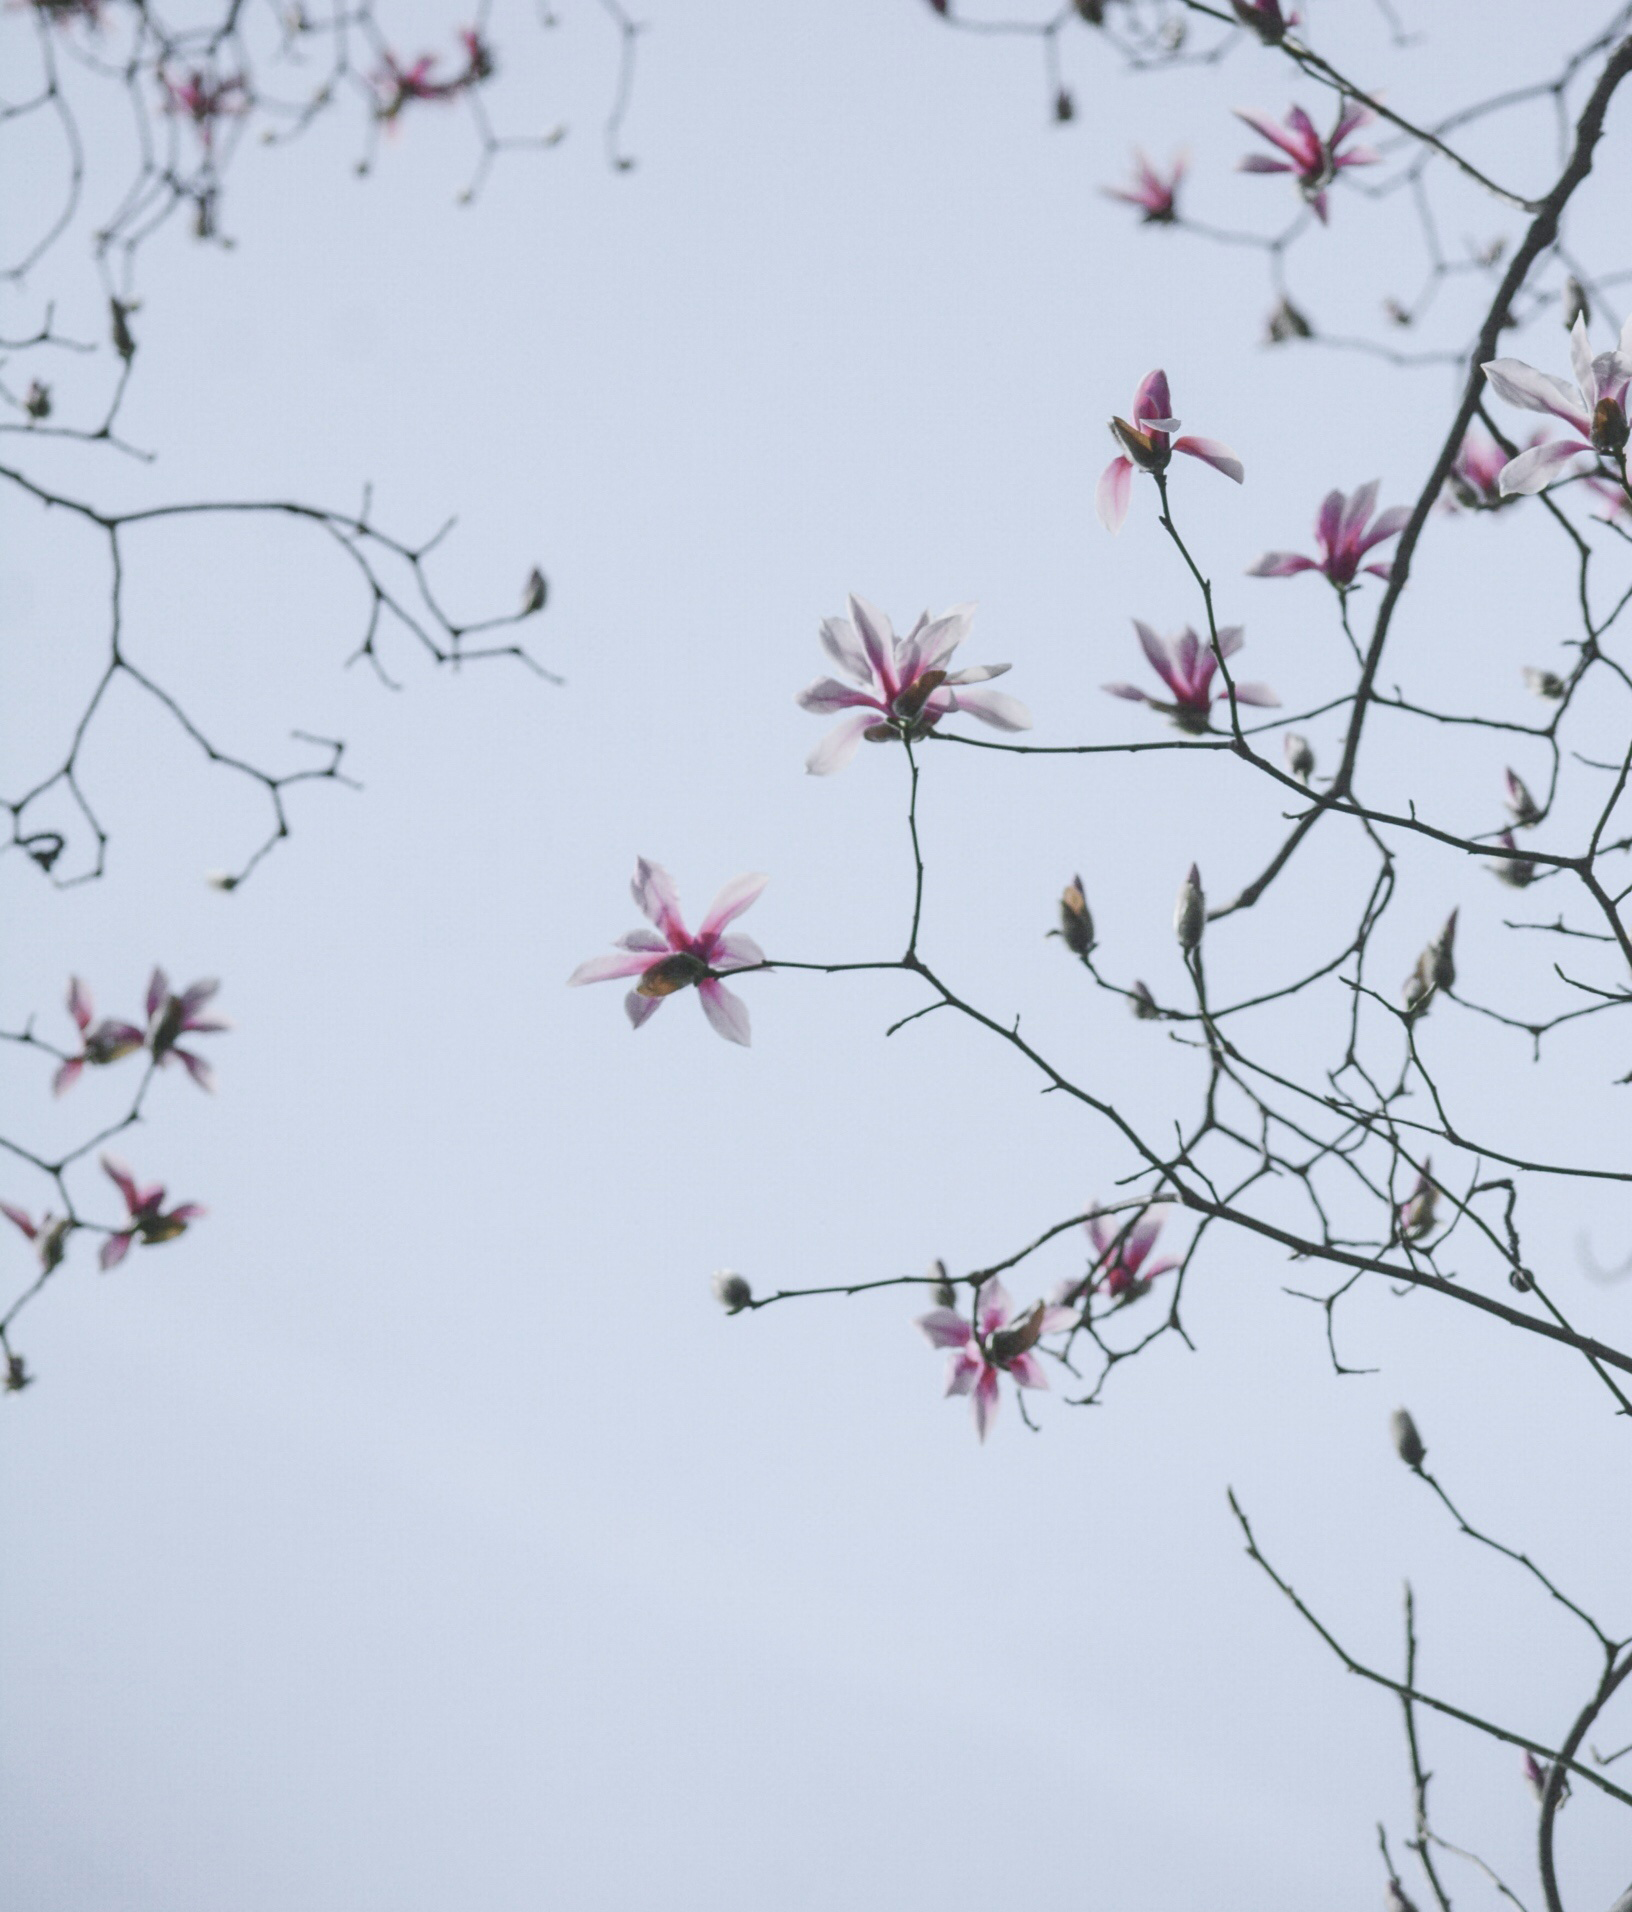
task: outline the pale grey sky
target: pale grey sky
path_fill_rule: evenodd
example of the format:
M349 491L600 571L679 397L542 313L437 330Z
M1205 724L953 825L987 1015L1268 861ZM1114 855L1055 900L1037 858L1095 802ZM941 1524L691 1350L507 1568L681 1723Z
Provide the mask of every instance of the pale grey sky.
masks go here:
M278 758L289 727L346 736L366 793L296 795L296 834L238 895L207 890L261 818L132 697L90 767L116 837L109 879L58 900L7 859L4 1024L54 1020L69 971L133 1009L150 965L224 978L216 1099L167 1078L126 1154L210 1218L103 1279L83 1251L18 1332L40 1384L4 1407L0 1851L18 1912L478 1912L1038 1907L1369 1910L1382 1902L1374 1823L1408 1828L1408 1774L1393 1704L1347 1677L1243 1558L1223 1497L1233 1483L1279 1562L1355 1650L1397 1665L1401 1578L1417 1585L1428 1684L1546 1736L1593 1669L1537 1595L1462 1544L1387 1448L1387 1413L1404 1399L1466 1502L1625 1627L1625 1473L1605 1411L1564 1355L1517 1346L1427 1299L1358 1294L1344 1328L1366 1377L1334 1379L1299 1274L1259 1245L1218 1239L1190 1294L1195 1356L1165 1344L1083 1413L1043 1399L1034 1439L1009 1404L982 1449L898 1293L721 1318L707 1275L727 1263L764 1288L983 1264L1111 1187L1130 1162L971 1032L933 1019L880 1041L916 999L904 979L751 978L754 1048L721 1044L684 997L633 1036L612 987L568 993L565 975L635 922L625 886L637 852L667 864L694 914L739 870L774 879L745 925L773 955L896 955L907 903L901 762L876 750L825 782L802 772L822 725L791 700L822 667L815 627L855 588L898 616L978 598L970 661L1008 660L1044 742L1147 735L1156 720L1098 688L1139 671L1130 617L1173 631L1197 612L1145 509L1113 543L1092 519L1107 416L1162 362L1186 426L1232 443L1249 469L1240 491L1198 466L1175 489L1260 676L1294 708L1332 693L1341 662L1323 590L1239 576L1265 545L1299 546L1329 484L1413 495L1449 408L1447 374L1256 344L1268 299L1258 258L1151 231L1099 196L1135 142L1192 148L1197 216L1272 231L1290 189L1229 170L1252 140L1227 109L1306 97L1252 45L1218 68L1133 80L1073 35L1074 126L1048 124L1034 50L952 37L912 0L815 8L723 0L650 12L623 177L605 171L594 128L613 70L604 20L582 3L545 39L499 12L500 116L573 122L557 153L503 163L476 209L456 209L465 133L451 118L411 117L369 181L350 177L351 130L241 164L226 201L229 256L170 238L149 255L130 437L163 453L154 473L61 457L47 469L101 497L356 494L372 478L381 522L419 533L460 512L439 576L461 610L508 604L535 560L553 584L533 637L562 690L496 666L437 681L403 647L399 696L337 668L353 637L349 574L308 539L220 526L151 535L133 570L131 640L232 741ZM1275 807L1172 754L1065 767L935 750L926 772L927 937L964 984L1148 1115L1173 1104L1183 1061L1079 980L1044 934L1061 881L1080 868L1119 972L1176 982L1170 899L1192 857L1223 886L1255 868ZM1399 653L1429 695L1489 671L1526 716L1518 665L1550 660L1555 582L1509 517L1435 528ZM1458 103L1550 66L1599 19L1592 6L1435 5L1417 51L1392 55L1379 13L1325 4L1321 36L1407 110ZM27 753L91 667L103 581L69 530L7 505L8 733ZM1366 329L1383 294L1414 289L1392 217L1347 197L1292 270L1332 329ZM1612 1154L1626 1120L1600 1031L1576 1041L1577 1079L1546 1091L1513 1049L1448 1023L1441 1038L1484 1102L1551 1092L1571 1147ZM1520 1875L1532 1814L1509 1753L1430 1727L1441 1827ZM1458 900L1471 973L1503 898L1453 861L1416 867L1391 930L1400 969ZM1625 1340L1632 1289L1593 1291L1570 1263L1582 1226L1618 1254L1625 1217L1596 1195L1553 1203L1555 1278L1584 1325ZM1295 959L1347 893L1343 869L1310 863L1220 971ZM1607 1905L1632 1871L1625 1823L1578 1795L1560 1828L1573 1904ZM1408 736L1378 746L1379 778L1442 802L1491 764ZM124 1084L91 1080L55 1109L24 1066L9 1075L9 1127L65 1141ZM1606 184L1583 207L1602 264L1625 211ZM1453 192L1448 238L1512 229ZM1014 1288L1023 1300L1079 1265L1070 1242ZM453 22L427 3L404 45ZM1624 125L1604 169L1625 188ZM29 1263L3 1242L8 1294Z

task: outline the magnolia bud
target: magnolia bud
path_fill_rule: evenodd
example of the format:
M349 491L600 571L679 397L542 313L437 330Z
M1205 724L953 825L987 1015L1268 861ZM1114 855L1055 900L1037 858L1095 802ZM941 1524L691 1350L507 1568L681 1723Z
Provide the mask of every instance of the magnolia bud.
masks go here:
M1307 317L1289 298L1283 297L1267 320L1266 343L1279 344L1290 340L1313 337L1314 329Z
M1076 875L1062 893L1060 901L1060 927L1057 932L1074 955L1084 959L1091 953L1096 941L1094 923L1085 899L1081 876Z
M1406 1894L1397 1878L1391 1877L1385 1886L1385 1904L1386 1912L1417 1912L1417 1906Z
M721 1269L711 1277L711 1288L715 1299L729 1313L734 1314L751 1306L753 1298L750 1285L744 1277L732 1271Z
M135 342L128 325L128 318L138 308L132 304L126 304L115 298L110 298L110 336L117 354L127 363L133 358L136 348Z
M1554 701L1560 700L1566 695L1567 685L1564 679L1554 672L1524 666L1523 678L1527 688L1538 697Z
M1067 89L1061 88L1055 97L1054 115L1057 122L1064 123L1073 120L1075 116L1075 108L1073 96Z
M1197 949L1201 942L1206 920L1206 907L1198 867L1193 864L1178 894L1174 914L1174 928L1181 950L1188 953Z
M1431 959L1430 980L1436 989L1449 990L1454 986L1456 975L1453 957L1458 911L1453 909L1439 935L1429 947Z
M1426 1449L1411 1414L1401 1407L1391 1415L1390 1427L1393 1443L1400 1458L1414 1470L1419 1470L1425 1458Z
M206 874L205 880L208 886L222 892L231 892L237 887L240 879L236 875L219 871L213 871Z
M1561 318L1565 330L1572 330L1578 318L1590 322L1591 308L1587 294L1577 278L1572 274L1566 277L1561 292Z
M1315 768L1315 755L1306 738L1296 733L1286 733L1283 746L1289 773L1301 782L1308 784Z
M23 1356L8 1351L5 1358L5 1366L3 1382L3 1390L8 1393L17 1393L32 1384L34 1377L28 1372Z
M1540 820L1541 812L1528 788L1512 769L1505 770L1506 804L1517 825L1527 828Z
M943 1260L937 1259L930 1266L929 1272L934 1279L933 1298L937 1306L947 1308L954 1308L956 1304L956 1293Z
M38 421L49 417L52 409L50 388L38 380L32 380L26 390L23 401L23 408L30 419Z
M540 569L535 566L529 574L525 584L521 615L526 616L535 614L544 608L547 597L547 582Z
M1136 1019L1147 1020L1159 1019L1160 1012L1153 996L1147 985L1142 981L1136 980L1128 993L1130 1010Z
M1536 879L1537 864L1531 858L1515 855L1495 860L1488 866L1498 879L1509 886L1522 889L1527 887ZM1503 830L1497 840L1500 846L1510 851L1516 851L1517 847L1512 830Z

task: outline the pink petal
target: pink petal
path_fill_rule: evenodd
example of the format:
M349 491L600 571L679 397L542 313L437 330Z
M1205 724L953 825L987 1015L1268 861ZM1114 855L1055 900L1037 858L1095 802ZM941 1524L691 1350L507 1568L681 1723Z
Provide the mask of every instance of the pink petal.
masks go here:
M899 686L894 674L894 637L889 618L866 601L851 593L848 599L852 622L859 636L874 676L887 696L893 697Z
M178 1206L170 1212L168 1219L188 1224L207 1215L207 1207L197 1203L185 1203Z
M1030 1389L1047 1391L1048 1384L1045 1370L1034 1352L1028 1351L1017 1356L1010 1362L1008 1371L1019 1386Z
M666 937L671 948L679 948L687 935L679 911L677 888L666 870L642 857L638 859L630 887L637 907Z
M971 1349L954 1354L948 1365L943 1398L970 1393L984 1372L989 1372L983 1360Z
M1247 571L1246 575L1269 578L1287 577L1302 572L1321 568L1315 561L1296 553L1280 552L1269 552L1260 557Z
M1550 442L1525 451L1503 468L1499 480L1499 490L1503 496L1532 495L1541 491L1579 454L1592 450L1589 445L1565 439Z
M1242 627L1232 626L1220 629L1217 634L1217 647L1219 655L1226 660L1235 655L1242 647L1244 640Z
M1266 174L1277 173L1282 174L1295 172L1298 168L1287 161L1270 159L1268 156L1252 153L1242 157L1237 163L1237 171L1256 174Z
M1308 114L1300 106L1294 105L1288 112L1286 122L1301 149L1305 160L1312 159L1318 155L1321 145L1320 137Z
M575 986L643 974L652 966L653 958L650 954L631 953L626 955L603 955L584 962L568 977L567 986Z
M1030 729L1033 721L1028 708L1017 699L1000 692L977 689L952 693L952 708L972 715L994 728L1010 732Z
M969 1342L972 1333L969 1322L951 1308L939 1307L916 1319L915 1324L934 1346L942 1348L962 1348Z
M831 618L823 619L819 633L822 644L836 663L859 683L870 686L875 681L865 653L849 619Z
M1175 440L1173 449L1194 457L1210 465L1237 483L1244 482L1244 466L1231 450L1220 442L1187 434Z
M661 1005L665 998L641 996L637 991L631 991L625 996L624 1005L630 1024L637 1029L642 1026Z
M1096 491L1096 512L1102 525L1113 534L1119 532L1126 518L1131 496L1133 469L1130 459L1120 456L1112 460L1102 475Z
M1328 194L1323 188L1313 196L1309 203L1317 218L1322 225L1327 225L1329 221L1329 199Z
M127 1232L119 1232L107 1237L100 1248L98 1256L99 1266L104 1273L122 1262L130 1248L134 1236Z
M750 872L737 877L725 885L716 897L700 928L699 939L704 941L719 934L730 922L749 908L762 892L769 880L768 875Z
M1009 672L1013 668L1008 662L992 665L966 668L948 675L945 681L950 688L990 681Z
M1075 1328L1080 1322L1080 1314L1077 1308L1060 1304L1056 1302L1045 1309L1041 1325L1041 1333L1047 1335ZM1057 1293L1070 1293L1081 1285L1076 1280L1061 1283Z
M168 982L165 973L161 968L155 967L149 981L146 997L146 1012L150 1021L168 995Z
M1598 398L1596 367L1584 317L1577 313L1569 334L1569 348L1571 363L1585 408L1590 413Z
M1153 701L1145 691L1129 684L1121 683L1100 686L1104 692L1124 699L1148 704Z
M83 1059L77 1057L66 1060L55 1072L52 1079L53 1095L61 1095L74 1085L83 1071L84 1065Z
M1168 687L1177 695L1183 695L1183 688L1177 678L1175 658L1169 645L1150 626L1135 618L1133 622L1139 643L1147 661Z
M190 1051L177 1047L170 1052L180 1061L195 1084L205 1091L213 1092L215 1085L213 1066L204 1058Z
M983 1283L977 1293L974 1312L976 1324L981 1335L988 1336L1002 1328L1007 1322L1012 1311L1011 1299L1000 1279L993 1275Z
M614 940L615 947L623 950L665 954L670 952L670 944L658 931L650 929L638 929Z
M1146 375L1135 395L1132 416L1134 424L1146 428L1161 429L1161 421L1169 421L1173 411L1169 386L1165 371L1157 369Z
M758 966L766 962L763 952L752 937L739 933L718 938L708 959L710 967L717 969L734 969Z
M715 1031L729 1041L745 1046L750 1044L750 1025L748 1007L720 982L711 979L700 983L697 987L704 1014Z
M0 1212L31 1240L36 1239L38 1231L32 1219L27 1213L12 1205L0 1201Z
M134 1180L132 1173L126 1165L105 1153L100 1159L105 1172L118 1188L125 1202L128 1212L135 1213L142 1205L142 1194Z
M1286 132L1279 123L1266 113L1255 109L1234 109L1234 115L1301 165L1306 156L1302 145Z
M972 1409L978 1436L983 1442L990 1426L996 1415L1000 1400L998 1374L994 1368L985 1367L973 1390Z
M89 1026L95 1013L90 993L77 976L71 977L67 998L67 1006L72 1017L82 1034Z
M1520 408L1552 414L1570 424L1585 437L1590 434L1591 422L1581 403L1581 394L1574 388L1515 359L1502 358L1482 365L1487 380L1501 398Z
M853 758L864 733L877 720L872 712L848 718L828 733L806 759L807 773L814 775L832 774L847 766Z
M866 691L845 685L830 677L816 679L797 694L795 702L804 710L815 713L824 713L866 705L872 709L882 711L884 707L878 698Z
M1259 707L1279 707L1281 700L1268 686L1257 682L1247 683L1237 683L1234 687L1234 696L1237 703Z
M1409 507L1400 506L1390 508L1379 514L1369 530L1360 541L1359 550L1364 553L1381 542L1398 534L1408 522L1411 514Z

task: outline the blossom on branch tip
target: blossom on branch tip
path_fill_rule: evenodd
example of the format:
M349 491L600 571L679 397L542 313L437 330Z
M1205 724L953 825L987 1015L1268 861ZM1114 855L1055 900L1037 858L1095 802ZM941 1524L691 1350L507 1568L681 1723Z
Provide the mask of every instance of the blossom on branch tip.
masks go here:
M1385 1886L1385 1912L1419 1912L1416 1904L1407 1895L1397 1877L1391 1876Z
M737 877L720 891L695 937L685 928L673 879L659 866L639 857L631 885L635 902L654 928L635 930L616 941L621 954L593 958L580 965L568 979L569 986L637 976L641 979L625 999L626 1011L634 1028L642 1026L669 995L695 985L706 1018L721 1037L747 1047L751 1039L748 1007L718 979L720 974L761 965L766 961L756 942L744 934L725 934L727 926L759 897L769 878L757 873Z
M1102 475L1096 491L1096 511L1101 523L1111 532L1119 532L1128 512L1134 468L1154 476L1166 472L1174 450L1208 463L1239 484L1244 480L1244 467L1231 450L1218 441L1188 435L1175 438L1180 422L1172 413L1170 389L1165 372L1158 368L1147 375L1136 392L1132 408L1132 422L1115 415L1110 422L1111 433L1121 450Z
M751 1306L753 1298L750 1284L743 1276L733 1271L721 1269L711 1277L711 1290L716 1301L730 1314L736 1314Z
M1380 481L1372 481L1347 496L1335 489L1324 498L1316 520L1316 535L1322 554L1319 560L1295 553L1272 551L1264 554L1246 571L1248 576L1283 578L1307 571L1319 571L1340 591L1351 587L1360 569L1386 580L1392 575L1392 563L1383 560L1361 566L1361 559L1377 545L1397 535L1409 520L1409 507L1390 507L1372 518Z
M1523 667L1522 674L1526 687L1535 695L1549 701L1563 700L1568 687L1565 679L1556 673L1531 667Z
M1198 866L1193 863L1178 893L1174 914L1174 928L1181 950L1187 954L1196 950L1201 943L1206 921L1206 906Z
M1402 1461L1414 1470L1420 1470L1426 1454L1425 1446L1411 1414L1403 1407L1394 1411L1390 1420L1391 1437L1396 1451Z
M1108 187L1100 189L1104 196L1140 208L1143 224L1171 224L1177 219L1176 193L1188 167L1188 157L1182 153L1175 156L1164 178L1140 149L1134 148L1132 186L1125 188Z
M1523 1754L1522 1773L1525 1784L1538 1804L1544 1804L1554 1768L1537 1760L1532 1752L1527 1749ZM1560 1781L1559 1800L1561 1806L1568 1797L1570 1790L1568 1777Z
M830 732L806 759L809 773L827 775L848 765L862 740L883 743L921 739L948 715L965 712L998 729L1011 732L1031 728L1031 715L1023 704L1000 692L968 688L1008 672L1009 663L949 670L951 656L968 634L974 607L961 605L932 619L924 612L907 636L897 637L888 617L852 593L848 616L823 619L819 638L830 656L859 689L831 677L817 678L796 696L800 707L815 714L856 711Z
M1344 100L1331 134L1323 139L1302 107L1292 106L1283 125L1264 112L1236 108L1236 115L1285 155L1279 159L1252 153L1240 159L1237 170L1254 173L1290 173L1295 177L1300 193L1322 223L1328 222L1328 189L1342 169L1377 163L1381 156L1370 147L1357 147L1347 152L1339 151L1352 134L1375 119L1376 115L1369 109Z
M215 123L223 118L240 116L249 111L251 103L242 76L216 78L202 68L194 68L177 80L161 66L157 75L164 96L163 109L166 114L182 116L191 120L207 153L213 147Z
M1306 738L1300 734L1288 732L1283 739L1283 749L1289 774L1305 785L1309 784L1314 773L1316 762L1314 751Z
M1504 773L1506 805L1517 827L1528 827L1540 821L1542 813L1533 796L1521 778L1509 766Z
M1129 1008L1136 1020L1158 1020L1161 1012L1147 984L1136 979L1128 991Z
M1229 701L1222 685L1215 693L1213 682L1220 658L1227 659L1243 648L1241 627L1226 627L1218 632L1217 653L1188 626L1173 639L1164 640L1137 618L1133 624L1148 662L1173 693L1173 702L1157 699L1138 687L1121 682L1101 686L1108 694L1145 704L1168 717L1175 727L1194 735L1211 730L1210 714L1215 701ZM1235 702L1260 707L1278 707L1280 699L1264 684L1252 683L1233 685Z
M1023 1316L1012 1320L1013 1304L1001 1281L994 1275L982 1283L974 1299L972 1323L949 1307L938 1307L916 1319L916 1324L934 1346L951 1350L945 1389L946 1396L970 1394L977 1433L983 1441L998 1407L1000 1375L1007 1372L1021 1388L1047 1390L1047 1378L1034 1351L1041 1336L1075 1326L1076 1318L1071 1310L1037 1301Z
M26 389L22 403L24 411L31 421L43 421L51 415L52 407L51 388L37 379L32 379Z
M547 580L536 565L530 572L524 588L521 615L530 616L542 611L547 599Z
M122 1163L104 1154L100 1159L102 1167L119 1189L127 1209L127 1226L110 1233L99 1251L99 1265L105 1272L122 1262L134 1241L153 1246L173 1239L183 1234L190 1223L208 1212L198 1203L184 1203L167 1212L162 1209L165 1191L162 1185L138 1186L130 1170Z
M1453 509L1458 505L1470 510L1495 510L1513 502L1514 495L1502 492L1501 477L1510 462L1507 454L1488 433L1469 426L1448 477L1445 504ZM1529 438L1527 450L1535 449L1547 441L1547 427L1541 427Z
M1616 350L1593 356L1584 319L1578 315L1570 332L1570 355L1577 383L1573 386L1515 359L1497 359L1480 368L1496 393L1513 406L1558 417L1577 434L1531 447L1503 467L1498 484L1503 496L1540 493L1580 454L1612 459L1624 466L1629 434L1625 395L1632 380L1632 318L1626 320Z
M63 1260L66 1250L66 1240L74 1225L68 1217L56 1217L48 1212L36 1224L27 1212L7 1203L0 1202L0 1212L34 1244L37 1259L44 1274L50 1274Z
M1455 984L1454 943L1459 912L1453 909L1438 935L1424 948L1403 987L1403 998L1408 1012L1416 1013L1425 1009L1435 991L1451 989Z
M1427 1157L1409 1195L1396 1206L1400 1238L1407 1242L1418 1242L1431 1233L1437 1222L1437 1201L1439 1192L1431 1178L1431 1161Z
M1266 324L1265 344L1277 345L1296 338L1309 338L1314 336L1314 328L1304 313L1285 295L1270 314Z
M231 1029L231 1023L223 1018L202 1016L199 1012L218 992L220 984L213 980L195 982L179 995L171 994L164 970L155 967L150 978L146 998L148 1028L145 1040L157 1065L166 1067L172 1058L181 1062L194 1082L203 1089L214 1090L213 1067L202 1057L177 1045L182 1034L218 1033Z
M1299 23L1301 17L1296 11L1283 13L1278 0L1231 0L1232 8L1238 20L1254 31L1266 46L1275 46L1280 44L1288 30Z
M1511 829L1504 829L1496 839L1499 846L1515 854L1493 860L1488 867L1498 880L1514 888L1527 888L1535 879L1538 872L1536 863L1532 858L1518 854L1518 847Z
M71 977L66 1004L81 1036L81 1053L65 1060L53 1075L53 1094L61 1095L76 1082L86 1066L107 1066L143 1048L145 1040L144 1031L130 1024L108 1019L94 1024L94 1006L90 991L77 977Z
M1179 1258L1148 1259L1168 1215L1165 1206L1146 1209L1130 1223L1120 1222L1091 1208L1085 1226L1093 1246L1094 1261L1086 1284L1123 1306L1147 1294L1155 1279L1180 1267Z
M1060 926L1047 934L1060 936L1073 955L1085 960L1092 952L1096 942L1094 921L1085 897L1081 877L1077 874L1062 892L1059 907Z
M25 1360L21 1355L8 1351L5 1357L5 1366L3 1378L0 1383L5 1393L18 1393L32 1384L35 1377L29 1373Z

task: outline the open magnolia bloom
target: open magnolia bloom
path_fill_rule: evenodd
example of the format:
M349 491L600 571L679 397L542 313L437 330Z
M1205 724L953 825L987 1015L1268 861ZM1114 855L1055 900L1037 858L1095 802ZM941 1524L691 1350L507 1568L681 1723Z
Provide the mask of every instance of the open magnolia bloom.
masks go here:
M568 977L569 986L636 976L641 978L624 1002L632 1026L640 1028L670 994L695 986L706 1018L722 1037L745 1046L751 1041L748 1007L718 980L718 973L757 966L766 961L757 944L744 934L725 935L726 927L758 898L769 878L757 873L742 875L721 889L695 937L685 928L673 879L660 867L640 857L631 885L635 901L654 928L636 930L616 940L620 954L589 959Z
M184 1034L218 1033L231 1029L231 1023L224 1018L203 1016L199 1011L218 993L219 983L211 979L194 983L179 995L171 994L164 970L155 967L149 982L146 1003L149 1025L146 1040L156 1064L165 1067L172 1058L180 1061L197 1085L209 1091L214 1085L213 1067L203 1057L179 1046L178 1038Z
M1182 154L1175 156L1165 178L1140 149L1134 148L1133 183L1129 188L1101 188L1103 195L1141 209L1143 223L1172 224L1177 218L1176 193L1188 167L1187 157Z
M1021 1388L1047 1390L1047 1377L1034 1351L1041 1336L1076 1326L1077 1315L1070 1309L1038 1301L1022 1316L1013 1320L1013 1303L998 1277L985 1280L975 1295L972 1322L949 1307L938 1307L918 1318L916 1324L934 1346L950 1350L945 1396L970 1395L977 1433L983 1441L999 1404L1000 1375L1007 1372Z
M968 634L974 607L961 605L932 619L925 612L905 637L897 637L887 616L852 593L848 600L849 618L824 618L819 631L823 647L859 689L830 677L817 678L796 696L801 709L823 714L846 710L857 711L829 733L806 760L809 773L827 775L849 764L863 738L875 742L909 741L926 735L946 716L963 711L998 729L1011 732L1031 728L1031 715L1022 703L1002 693L968 688L1008 672L1009 663L949 670L951 656Z
M87 1066L106 1066L142 1048L145 1041L144 1031L133 1025L109 1019L94 1023L94 1006L90 991L76 976L70 979L67 1005L81 1037L81 1052L63 1061L53 1077L53 1093L60 1095L73 1085Z
M1157 699L1135 685L1115 683L1101 687L1111 695L1145 704L1168 717L1175 726L1191 734L1202 734L1211 728L1210 714L1215 700L1226 696L1222 686L1215 692L1213 685L1220 655L1227 660L1242 648L1244 640L1240 627L1226 627L1218 632L1218 655L1188 626L1172 639L1164 640L1137 618L1133 624L1148 662L1173 693L1173 702ZM1237 703L1275 708L1281 700L1266 686L1255 682L1233 686Z
M199 1203L183 1203L168 1211L163 1210L165 1191L161 1184L142 1188L125 1165L106 1155L101 1157L102 1167L120 1190L128 1215L127 1227L110 1233L99 1252L99 1265L105 1272L122 1262L134 1242L153 1245L172 1240L184 1233L189 1224L207 1212Z
M1324 225L1328 220L1328 189L1341 169L1377 163L1381 156L1370 147L1358 147L1343 153L1339 148L1355 132L1377 117L1370 109L1344 101L1331 135L1322 139L1306 112L1296 105L1289 110L1284 126L1261 111L1237 109L1236 115L1286 156L1277 160L1261 154L1248 154L1239 163L1238 170L1255 173L1293 173L1303 198Z
M1347 497L1335 489L1324 498L1316 522L1316 535L1323 554L1317 559L1295 553L1270 551L1248 568L1248 576L1280 578L1315 569L1341 590L1351 587L1360 569L1386 580L1391 576L1392 566L1386 559L1361 566L1361 560L1377 545L1397 535L1410 519L1409 507L1388 508L1372 519L1379 483L1374 480Z
M1074 1315L1092 1293L1101 1293L1120 1306L1143 1297L1158 1277L1180 1267L1178 1258L1148 1259L1168 1215L1163 1205L1144 1210L1130 1225L1091 1207L1085 1225L1094 1252L1088 1275L1061 1284L1053 1298L1054 1307Z
M1121 450L1102 474L1096 493L1096 512L1106 530L1119 532L1129 509L1134 468L1155 476L1166 471L1175 450L1205 462L1240 484L1244 478L1244 466L1231 450L1220 442L1190 435L1175 437L1180 421L1173 416L1170 391L1165 372L1159 368L1146 376L1135 394L1131 422L1116 415L1110 422L1111 433Z
M1615 351L1593 356L1584 317L1578 315L1570 331L1570 354L1577 382L1575 387L1515 359L1497 359L1481 367L1495 393L1512 405L1561 418L1576 435L1533 446L1505 465L1498 481L1503 496L1538 494L1581 454L1614 460L1624 467L1629 436L1626 397L1632 378L1632 316L1627 319Z

